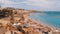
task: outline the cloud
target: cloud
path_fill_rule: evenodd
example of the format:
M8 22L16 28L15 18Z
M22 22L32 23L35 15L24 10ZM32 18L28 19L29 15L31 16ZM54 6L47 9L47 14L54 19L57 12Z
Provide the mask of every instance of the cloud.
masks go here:
M8 0L0 0L0 3L7 4L5 5L10 4L12 5L13 4L20 4L22 2L16 2Z
M17 2L10 0L0 0L0 5L3 7L15 7L15 8L20 6L21 3L22 5L22 2ZM16 1L17 1L18 0L16 0Z
M7 0L0 0L0 3L7 4L13 4L16 3L8 0Z
M39 7L43 10L60 10L60 3L59 5L60 1L58 0L28 0L23 3L26 3L28 5L34 6L38 6Z
M59 5L60 1L60 0L0 0L0 4L5 4L2 6L7 6L5 7L9 6L16 7L21 8L19 7L24 8L30 9L43 10L56 10L57 11L58 10L59 12L60 8L60 3ZM24 4L24 5L23 6L23 4Z

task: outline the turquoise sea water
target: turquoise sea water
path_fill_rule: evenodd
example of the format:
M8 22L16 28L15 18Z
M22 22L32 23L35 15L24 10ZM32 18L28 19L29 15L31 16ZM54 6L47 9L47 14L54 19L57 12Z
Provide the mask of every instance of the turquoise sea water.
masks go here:
M39 22L41 22L48 25L49 23L49 25L54 27L58 29L59 31L60 27L60 12L44 12L42 13L34 13L30 15L30 19L31 18Z

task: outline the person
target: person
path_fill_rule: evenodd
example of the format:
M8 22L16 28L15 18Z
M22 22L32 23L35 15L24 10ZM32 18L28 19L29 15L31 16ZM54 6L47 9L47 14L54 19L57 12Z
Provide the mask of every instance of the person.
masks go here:
M2 27L2 23L0 23L0 27Z
M4 34L6 31L5 32L6 28L5 30L4 27L2 23L0 23L0 34Z
M43 32L44 34L48 34L48 32Z
M29 27L28 23L24 23L24 26L22 27L27 28Z
M25 34L25 31L23 30L21 25L18 25L17 28L17 30L23 33L24 34Z

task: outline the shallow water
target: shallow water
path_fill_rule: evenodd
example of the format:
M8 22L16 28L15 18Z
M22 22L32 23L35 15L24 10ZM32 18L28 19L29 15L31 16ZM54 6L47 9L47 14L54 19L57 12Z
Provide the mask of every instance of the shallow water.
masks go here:
M54 27L59 30L60 30L60 12L44 12L42 13L34 13L30 14L29 18L31 18L35 20L36 20L36 21L41 23L41 22L47 25L51 25L49 26Z

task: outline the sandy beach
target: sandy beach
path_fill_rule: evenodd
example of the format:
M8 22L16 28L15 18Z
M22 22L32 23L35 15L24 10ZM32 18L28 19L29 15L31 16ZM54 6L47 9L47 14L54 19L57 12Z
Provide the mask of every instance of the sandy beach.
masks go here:
M49 25L48 26L44 24L42 24L32 19L28 18L28 16L30 15L30 13L35 13L36 11L35 12L30 10L19 9L17 10L18 9L4 8L4 9L2 9L0 12L3 13L4 12L4 14L2 16L6 16L4 18L0 18L0 27L3 29L0 29L0 32L1 34L11 34L12 33L13 34L13 33L16 33L16 34L54 34L54 33L59 33L60 34L60 32L58 30L55 30L54 28L51 27L49 27ZM9 12L9 11L11 11ZM29 12L28 12L29 11ZM38 12L38 11L37 11ZM6 12L6 13L5 13ZM11 13L10 12L11 12ZM2 30L2 31L1 31ZM6 31L5 31L6 30Z

